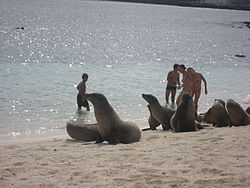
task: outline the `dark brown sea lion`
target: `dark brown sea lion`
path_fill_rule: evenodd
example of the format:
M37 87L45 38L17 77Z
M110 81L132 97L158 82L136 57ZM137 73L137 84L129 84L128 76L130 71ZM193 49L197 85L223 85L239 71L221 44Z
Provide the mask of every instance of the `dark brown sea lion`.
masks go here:
M249 115L250 113L250 107L249 107L245 110Z
M87 94L85 95L86 99L90 101L94 106L94 111L95 115L98 125L98 130L101 136L101 137L98 141L97 139L97 143L100 143L104 141L108 141L108 143L113 144L122 143L127 144L139 141L141 137L141 133L139 127L135 124L131 122L121 120L104 95L99 93L93 93L91 94Z
M250 118L249 114L245 111L243 109L240 105L240 104L235 101L232 99L228 99L226 103L226 108L229 114L232 124L232 125L236 126L240 126L249 125L250 123Z
M196 123L195 118L196 114L196 110L195 105L192 98L189 94L186 93L182 95L181 101L176 110L174 114L171 119L171 126L174 132L180 132L195 131L202 128L200 125L201 124Z
M74 121L69 121L68 123L67 121L66 128L68 135L74 139L78 140L89 141L96 141L99 135L98 128L97 124L84 124Z
M163 130L170 130L171 128L170 124L170 120L172 116L174 113L175 112L170 109L166 108L160 105L160 104L156 97L150 94L142 94L142 97L149 103L148 107L150 112L150 116L152 116L149 120L149 125L152 124L158 126L156 122L158 121L162 126ZM156 130L156 127L155 128Z
M223 100L219 99L215 99L215 100L211 108L205 113L203 117L203 121L207 122L208 123L212 123L213 125L214 126L219 127L230 126L230 118L228 112L226 110L225 106L225 102Z

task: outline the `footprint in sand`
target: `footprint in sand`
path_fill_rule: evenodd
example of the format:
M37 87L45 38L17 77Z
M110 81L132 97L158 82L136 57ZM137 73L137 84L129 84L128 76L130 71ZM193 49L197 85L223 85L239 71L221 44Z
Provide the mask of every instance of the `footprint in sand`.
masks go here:
M197 140L202 142L205 141L215 142L223 140L225 138L217 137L212 137L208 138L201 139Z
M223 171L215 168L213 168L209 169L211 168L202 168L200 171L201 173L206 174L219 174Z
M12 165L16 166L21 166L25 164L27 162L17 162Z
M158 139L160 137L158 136L157 136L153 135L155 136L151 136L145 140L151 140Z
M131 151L135 149L131 148L121 148L118 150L123 151Z
M73 172L73 176L81 176L82 174L82 172Z

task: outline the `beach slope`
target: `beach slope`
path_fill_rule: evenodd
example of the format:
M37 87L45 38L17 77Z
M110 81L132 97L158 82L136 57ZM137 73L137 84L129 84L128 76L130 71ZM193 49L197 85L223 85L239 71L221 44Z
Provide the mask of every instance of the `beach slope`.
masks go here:
M139 187L143 188L148 187L221 187L249 187L250 183L250 126L218 128L208 127L204 129L196 132L178 133L158 131L150 131L142 132L142 137L140 142L129 144L108 145L107 143L97 144L93 142L81 142L72 140L69 136L42 139L42 140L21 141L9 143L0 143L1 150L0 157L0 187L24 187L28 188L41 187L130 187Z

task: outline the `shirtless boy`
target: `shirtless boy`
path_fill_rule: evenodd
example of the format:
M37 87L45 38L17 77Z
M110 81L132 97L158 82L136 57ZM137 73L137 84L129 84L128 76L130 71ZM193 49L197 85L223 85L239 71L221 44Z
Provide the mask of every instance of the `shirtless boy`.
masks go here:
M86 107L87 111L90 111L89 104L87 100L86 100L84 96L85 96L86 90L86 82L88 79L88 74L84 73L82 76L82 81L78 84L77 89L79 92L77 96L77 100L78 110L80 110L82 106Z
M192 81L193 79L192 83L191 92L191 96L194 97L194 102L196 106L196 112L198 108L198 103L201 93L201 84L202 80L204 82L205 90L205 94L207 94L208 93L207 88L207 83L204 77L201 73L195 72L196 71L192 68L188 68L187 70L192 76Z
M173 70L168 73L167 80L167 82L168 80L165 94L165 98L167 103L169 102L169 96L171 92L171 100L173 104L175 102L175 98L177 86L177 83L180 88L179 74L178 69L179 65L178 64L174 64L173 68L175 69Z

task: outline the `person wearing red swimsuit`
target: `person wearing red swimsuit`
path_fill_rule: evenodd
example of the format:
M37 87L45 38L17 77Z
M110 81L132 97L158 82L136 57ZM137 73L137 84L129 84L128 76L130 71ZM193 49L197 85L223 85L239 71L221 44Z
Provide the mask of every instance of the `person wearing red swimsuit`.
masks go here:
M194 69L190 67L186 70L191 74L192 78L191 95L193 98L194 96L194 102L196 106L196 112L198 108L198 103L201 93L201 84L202 80L204 82L205 90L205 94L208 94L207 88L207 84L206 80L202 74L197 72L196 73Z

